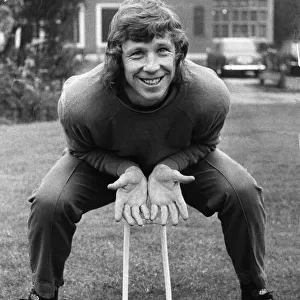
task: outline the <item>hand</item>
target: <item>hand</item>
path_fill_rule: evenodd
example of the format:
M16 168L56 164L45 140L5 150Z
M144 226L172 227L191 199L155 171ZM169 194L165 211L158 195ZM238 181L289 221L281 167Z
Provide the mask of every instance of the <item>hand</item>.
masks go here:
M190 183L196 179L192 176L186 176L182 174L178 171L172 169L165 165L161 164L156 166L149 177L148 182L148 190L149 198L151 205L151 220L154 220L157 216L159 206L161 210L161 224L166 225L169 214L173 225L177 225L178 223L179 213L184 220L188 220L188 213L187 206L181 192L180 183L185 184Z
M114 183L108 185L108 189L116 190L115 213L115 219L119 222L122 218L122 214L129 225L134 225L136 221L136 223L141 226L143 225L143 221L140 215L140 208L143 213L145 219L149 219L149 211L146 204L147 196L147 182L146 178L143 173L138 167L132 166L127 169Z

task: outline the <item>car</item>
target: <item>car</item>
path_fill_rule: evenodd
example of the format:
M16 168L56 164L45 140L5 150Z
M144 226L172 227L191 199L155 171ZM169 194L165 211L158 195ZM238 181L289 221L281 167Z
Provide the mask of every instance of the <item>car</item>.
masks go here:
M219 39L215 39L213 43L213 47L208 51L207 57L207 61L206 66L214 70L219 76L223 76L233 74L252 75L259 76L259 73L263 71L265 67L262 61L262 55L258 52L256 44L254 40L250 38L221 38Z
M300 76L300 68L298 60L298 55L297 42L290 40L286 40L283 44L280 49L280 54L283 58L284 59L287 66L289 75L294 76Z

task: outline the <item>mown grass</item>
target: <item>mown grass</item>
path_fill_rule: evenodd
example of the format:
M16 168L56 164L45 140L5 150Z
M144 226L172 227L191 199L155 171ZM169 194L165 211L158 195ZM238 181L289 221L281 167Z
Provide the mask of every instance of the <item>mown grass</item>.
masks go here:
M300 224L299 220L300 210L300 171L298 134L300 130L299 105L295 104L286 105L233 105L223 132L223 136L220 148L246 167L264 189L265 193L265 202L268 216L266 270L269 277L270 288L276 291L277 299L292 300L300 299ZM60 156L65 144L61 128L58 122L0 126L0 299L16 299L26 296L31 281L30 276L27 246L27 222L30 206L26 200L32 190L38 186L41 179ZM169 256L174 300L194 300L239 299L239 289L237 280L230 261L225 250L220 224L216 217L206 218L191 208L189 222L182 222L175 228L168 227ZM121 299L122 275L122 225L113 221L113 205L85 214L79 225L74 238L72 253L67 263L65 273L65 285L60 291L61 299L115 300ZM165 299L162 265L160 251L159 228L155 226L148 226L141 229L133 227L130 258L130 276L129 297L136 300Z

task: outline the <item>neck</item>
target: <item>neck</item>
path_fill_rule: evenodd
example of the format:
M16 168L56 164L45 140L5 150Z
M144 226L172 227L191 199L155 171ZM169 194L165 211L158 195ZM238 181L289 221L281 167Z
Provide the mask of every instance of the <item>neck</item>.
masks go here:
M128 99L134 106L152 109L152 108L159 107L167 98L171 89L172 88L169 88L165 95L160 99L156 101L154 102L156 103L150 103L137 93L136 92L132 87L125 82L124 82L122 88L126 95Z

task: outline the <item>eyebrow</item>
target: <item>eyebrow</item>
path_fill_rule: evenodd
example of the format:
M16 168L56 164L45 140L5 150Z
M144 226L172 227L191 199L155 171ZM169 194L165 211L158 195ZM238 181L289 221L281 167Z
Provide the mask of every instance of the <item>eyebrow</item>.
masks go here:
M132 53L136 51L142 51L146 49L147 47L148 46L144 46L143 43L138 44L133 46L128 49L127 48L126 54L128 54ZM171 43L167 41L160 41L155 45L157 48L162 47L166 47L170 48L172 47L172 43ZM123 53L125 53L124 50Z

